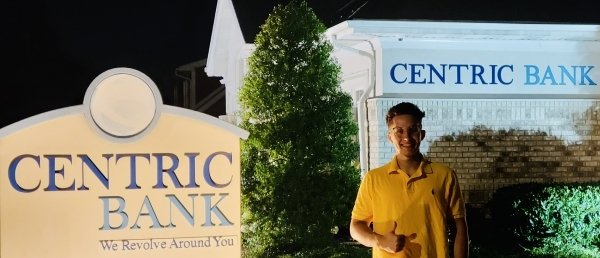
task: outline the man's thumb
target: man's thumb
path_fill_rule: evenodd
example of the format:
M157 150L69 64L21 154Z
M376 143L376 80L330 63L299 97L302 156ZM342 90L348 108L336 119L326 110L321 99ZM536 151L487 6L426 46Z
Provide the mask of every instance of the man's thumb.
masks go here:
M397 223L398 222L394 221L394 225L391 232L394 233L395 233L397 227Z

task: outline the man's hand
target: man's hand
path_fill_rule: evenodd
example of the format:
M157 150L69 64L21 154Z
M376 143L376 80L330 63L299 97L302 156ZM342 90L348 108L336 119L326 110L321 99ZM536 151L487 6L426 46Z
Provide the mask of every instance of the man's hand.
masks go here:
M396 253L402 251L408 242L412 240L416 239L416 234L414 233L408 236L402 235L396 235L395 230L397 226L397 222L394 222L394 227L391 232L384 235L377 235L377 243L378 247L390 253Z
M376 235L377 243L377 247L378 247L390 253L395 253L401 250L403 246L404 242L400 247L401 242L399 236L395 234L395 230L397 226L397 222L394 222L394 226L392 230L386 234L382 235Z
M382 235L373 232L366 221L352 219L350 225L350 233L353 238L363 245L370 247L377 247L389 253L396 253L403 250L412 253L414 252L409 250L411 247L411 240L416 239L416 232L408 236L395 234L397 223L395 222L392 230L386 234Z

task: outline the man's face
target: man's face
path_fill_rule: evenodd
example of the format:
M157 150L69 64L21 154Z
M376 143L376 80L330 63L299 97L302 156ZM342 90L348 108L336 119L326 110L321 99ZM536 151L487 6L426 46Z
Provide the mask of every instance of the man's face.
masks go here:
M425 136L425 131L421 130L421 126L413 116L404 114L406 115L398 115L393 118L388 128L388 138L395 148L398 159L409 159L418 158L420 155L419 147L421 142Z

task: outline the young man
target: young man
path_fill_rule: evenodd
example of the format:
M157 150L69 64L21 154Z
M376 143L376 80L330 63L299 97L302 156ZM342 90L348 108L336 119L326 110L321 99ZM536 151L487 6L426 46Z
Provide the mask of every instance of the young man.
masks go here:
M428 161L419 151L419 147L425 135L421 122L425 114L415 104L404 102L392 107L387 113L388 139L394 146L396 154L388 164L368 172L361 183L352 213L350 228L351 236L363 245L373 248L373 257L406 257L437 258L450 257L448 245L447 220L453 220L456 226L456 236L454 240L454 258L468 258L468 236L464 205L456 175L453 170L444 165Z

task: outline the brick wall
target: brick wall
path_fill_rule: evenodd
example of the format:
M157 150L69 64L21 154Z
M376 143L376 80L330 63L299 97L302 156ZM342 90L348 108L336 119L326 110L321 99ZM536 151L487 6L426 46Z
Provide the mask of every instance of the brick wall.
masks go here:
M373 98L368 101L369 169L388 163L394 154L393 146L387 141L387 127L385 123L385 114L390 107L402 101L415 102L426 114L423 123L423 128L427 133L420 150L433 161L442 162L455 169L458 176L465 200L469 203L484 203L488 201L495 190L508 185L530 182L579 182L600 181L600 100L498 99L423 99Z

